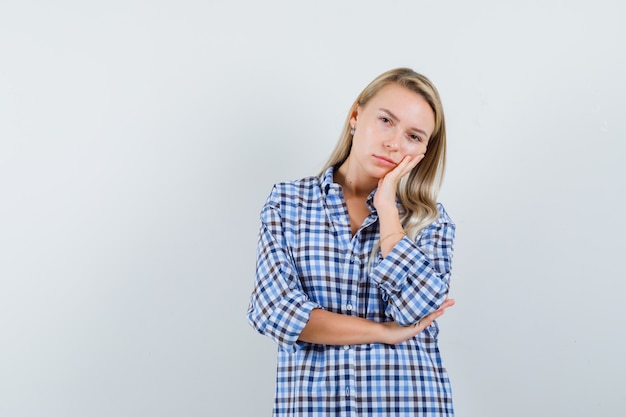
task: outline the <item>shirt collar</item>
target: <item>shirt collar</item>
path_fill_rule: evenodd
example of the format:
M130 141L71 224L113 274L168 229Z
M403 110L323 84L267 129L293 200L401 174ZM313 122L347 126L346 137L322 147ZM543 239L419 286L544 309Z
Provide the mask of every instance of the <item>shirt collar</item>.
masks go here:
M331 166L324 171L321 175L320 179L321 187L323 194L327 197L331 189L332 190L338 190L342 187L340 185L334 182L334 173L335 167ZM366 203L371 212L375 213L376 210L373 204L373 197L377 189L374 189L369 195L366 201Z
M321 188L324 195L327 196L330 190L335 187L338 187L338 184L334 184L333 179L334 175L334 168L335 167L331 166L322 173L320 178Z

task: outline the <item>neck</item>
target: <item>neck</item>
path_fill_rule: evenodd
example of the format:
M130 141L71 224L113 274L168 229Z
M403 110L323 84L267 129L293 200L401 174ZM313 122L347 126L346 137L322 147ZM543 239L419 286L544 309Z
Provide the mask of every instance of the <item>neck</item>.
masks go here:
M356 169L352 167L348 158L335 172L334 181L342 186L343 190L345 196L359 197L366 198L376 187L379 179L366 177L358 174Z

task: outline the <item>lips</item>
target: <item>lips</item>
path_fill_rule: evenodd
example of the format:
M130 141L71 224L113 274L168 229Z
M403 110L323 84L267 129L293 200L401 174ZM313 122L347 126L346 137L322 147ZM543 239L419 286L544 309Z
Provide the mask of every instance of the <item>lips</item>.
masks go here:
M374 155L374 157L380 165L390 167L395 167L397 164L392 160L388 158L382 156L376 155Z

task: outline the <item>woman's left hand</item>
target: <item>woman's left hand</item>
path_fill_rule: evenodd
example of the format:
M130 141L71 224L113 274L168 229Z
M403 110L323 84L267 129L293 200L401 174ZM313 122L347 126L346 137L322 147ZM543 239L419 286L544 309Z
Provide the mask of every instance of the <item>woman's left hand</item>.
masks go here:
M413 157L408 155L404 157L400 163L383 177L379 179L377 191L374 196L374 205L379 212L385 208L396 207L396 193L397 185L401 178L408 174L424 157L424 154Z

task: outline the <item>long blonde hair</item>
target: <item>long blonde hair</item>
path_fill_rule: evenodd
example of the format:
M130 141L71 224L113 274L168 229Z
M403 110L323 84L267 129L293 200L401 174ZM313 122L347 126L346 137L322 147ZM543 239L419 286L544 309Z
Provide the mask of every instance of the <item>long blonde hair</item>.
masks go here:
M446 151L446 135L444 113L440 97L437 89L429 79L409 68L396 68L383 73L374 79L359 95L351 107L339 139L335 148L321 171L320 175L328 168L332 166L338 167L346 160L351 150L352 142L350 119L359 106L364 106L377 93L388 84L395 83L404 87L422 96L429 104L434 112L435 126L428 143L427 151L421 162L407 175L398 182L397 196L402 207L400 211L400 220L408 236L415 239L421 230L436 220L438 216L437 197L442 184L445 169Z

